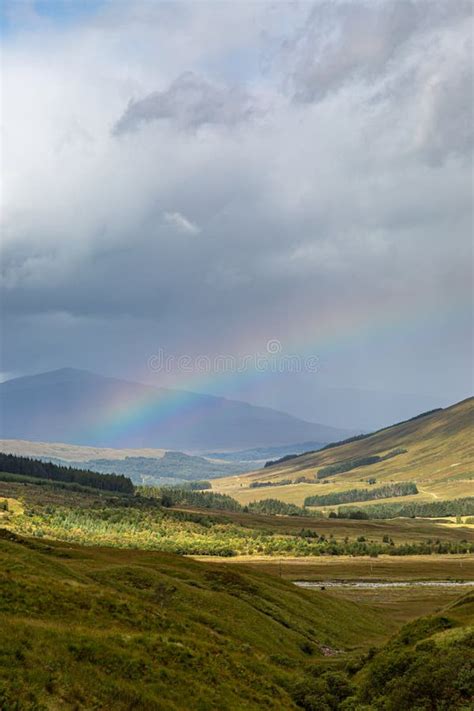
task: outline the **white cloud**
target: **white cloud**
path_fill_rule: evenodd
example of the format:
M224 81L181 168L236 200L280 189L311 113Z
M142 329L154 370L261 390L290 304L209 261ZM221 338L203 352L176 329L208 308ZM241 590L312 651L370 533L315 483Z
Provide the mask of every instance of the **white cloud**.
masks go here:
M166 222L174 227L179 231L189 234L197 234L201 231L200 227L188 219L183 215L179 212L166 212L164 215Z

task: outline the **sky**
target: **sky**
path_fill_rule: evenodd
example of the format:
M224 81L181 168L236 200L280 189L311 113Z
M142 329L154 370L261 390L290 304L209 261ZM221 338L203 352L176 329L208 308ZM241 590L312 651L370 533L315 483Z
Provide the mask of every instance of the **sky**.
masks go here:
M313 2L166 2L134 0L6 0L1 14L2 326L2 379L68 366L149 383L221 395L279 408L310 420L362 428L458 400L472 393L473 78L472 7L470 0L326 0ZM216 358L233 357L228 368L215 368ZM157 366L167 356L168 367Z

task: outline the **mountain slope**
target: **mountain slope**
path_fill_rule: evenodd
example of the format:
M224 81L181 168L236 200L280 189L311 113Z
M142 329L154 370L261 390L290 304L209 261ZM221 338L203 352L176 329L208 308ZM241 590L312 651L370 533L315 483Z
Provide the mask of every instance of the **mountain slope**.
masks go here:
M213 486L219 491L234 496L242 503L271 497L301 505L306 497L366 487L368 479L375 479L377 485L392 482L416 482L420 493L416 496L417 500L451 499L472 494L472 479L474 472L474 398L470 398L450 407L394 425L362 438L316 452L301 455L287 462L259 471L213 482ZM320 469L331 465L356 461L362 458L392 454L399 450L406 450L373 464L356 466L347 471L335 474L323 479L325 485L315 479ZM271 482L276 485L281 480L291 483L279 486L251 488L251 484L257 482ZM301 483L294 483L301 476L308 481ZM413 497L402 497L406 500Z
M177 390L169 390L105 377L84 371L66 368L48 373L14 379L0 384L1 437L5 439L26 439L38 441L52 441L101 447L148 447L184 450L233 449L278 445L307 440L326 442L348 435L342 430L304 421L272 409L253 406L242 402Z

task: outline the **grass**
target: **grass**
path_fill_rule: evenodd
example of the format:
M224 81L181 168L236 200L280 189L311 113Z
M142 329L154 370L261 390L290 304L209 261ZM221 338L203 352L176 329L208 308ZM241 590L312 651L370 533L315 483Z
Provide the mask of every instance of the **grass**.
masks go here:
M225 511L225 512L212 511L212 517L217 520L225 521L256 530L270 531L274 533L295 535L302 529L313 530L328 537L332 536L338 539L347 537L352 538L362 536L380 543L387 534L397 544L424 542L429 539L440 539L451 542L474 541L474 528L470 525L454 525L450 523L450 519L412 519L366 520L335 519L311 517L291 516L270 516L261 514ZM210 511L193 508L189 510L204 514Z
M91 709L182 711L241 711L278 708L283 710L384 709L413 708L417 682L434 710L446 711L435 699L453 699L449 709L465 708L464 668L468 658L468 625L472 620L472 609L458 591L408 588L399 591L303 590L293 585L290 580L365 579L405 580L454 578L474 580L474 557L457 555L353 557L345 556L291 557L291 552L315 540L301 537L301 529L311 529L327 539L364 538L380 543L390 536L397 544L420 543L439 538L454 544L474 538L472 527L423 520L357 521L210 511L164 510L153 500L14 481L0 481L0 501L8 500L8 510L0 510L0 710L5 711L45 711ZM245 550L255 555L228 559L207 557L199 560L150 549L177 546L184 551ZM435 612L443 616L419 622L413 618ZM255 556L267 548L286 557ZM435 697L427 686L425 668L429 670ZM407 620L411 626L398 631ZM35 537L14 534L32 532Z
M88 547L58 543L45 544L25 539L9 539L6 533L0 540L0 610L3 616L0 631L0 708L5 709L149 708L158 709L227 709L296 708L291 694L295 683L304 677L310 667L324 664L326 649L342 650L350 655L384 639L395 629L394 623L370 608L307 591L258 572L201 563L177 556L160 553Z
M362 603L385 614L397 624L404 624L419 617L440 612L448 605L459 599L462 592L455 588L412 588L390 588L366 589L348 588L340 589L332 588L326 593L335 599L348 600L358 604Z
M95 447L62 443L38 442L23 440L1 439L0 444L0 451L28 457L61 459L67 461L86 461L94 459L111 459L122 460L128 457L140 457L159 458L163 456L167 450L147 448L138 449L126 448L122 449Z
M468 552L474 541L473 529L454 526L442 526L435 522L424 523L416 520L374 521L359 521L261 515L238 512L191 511L162 508L156 499L96 492L79 491L50 486L44 487L27 482L0 482L0 495L19 502L6 510L0 509L0 518L4 526L19 534L48 539L55 539L88 545L157 550L184 554L230 556L246 554L251 555L335 556L345 554L360 556L448 553L455 554Z
M414 497L418 501L429 501L437 498L450 499L471 495L474 472L474 440L472 429L474 414L474 399L470 398L451 407L419 419L393 426L374 434L367 438L329 449L298 457L281 465L243 475L214 480L213 487L218 492L231 495L243 504L268 497L268 489L250 489L251 482L270 481L276 485L281 479L294 481L300 477L314 479L319 469L342 461L375 455L385 455L399 447L408 450L395 457L367 466L363 466L324 479L328 483L296 483L272 487L272 497L301 506L307 496L343 491L353 488L366 488L368 479L376 478L376 485L415 480L421 493Z
M435 580L474 580L474 556L433 555L431 556L406 556L402 557L380 556L375 559L346 556L305 558L285 557L280 558L239 556L226 561L226 565L244 565L247 570L260 570L268 574L288 580L301 580L314 581L337 580L345 581L356 580L412 581ZM216 558L206 559L218 562Z
M449 619L434 617L398 632L400 625L420 612L433 612L442 600L417 597L411 600L370 598L355 602L336 592L303 590L276 575L269 576L256 566L203 562L163 553L82 546L22 538L4 530L0 535L0 708L4 711L46 711L84 709L183 711L243 711L263 709L338 709L343 697L381 692L376 682L366 685L381 663L388 664L397 650L414 649L413 645L428 637L442 653L426 657L429 646L423 647L424 662L434 669L444 669L446 659L453 668L440 687L440 695L449 694L449 685L466 661L465 641L472 614L464 598L447 596ZM387 679L404 673L405 665L392 664ZM369 708L400 708L381 701ZM418 652L413 651L408 659L414 664ZM455 699L450 708L462 708Z

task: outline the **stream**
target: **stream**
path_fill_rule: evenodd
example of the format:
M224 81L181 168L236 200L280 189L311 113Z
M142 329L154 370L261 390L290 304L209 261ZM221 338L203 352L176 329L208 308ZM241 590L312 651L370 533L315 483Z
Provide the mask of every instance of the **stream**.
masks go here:
M336 581L332 580L328 581L309 582L305 581L295 581L295 585L304 588L313 589L330 588L354 588L363 589L386 588L421 587L474 587L474 581L448 581L444 580L422 581L363 581L359 580L349 581Z

